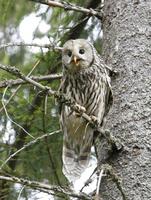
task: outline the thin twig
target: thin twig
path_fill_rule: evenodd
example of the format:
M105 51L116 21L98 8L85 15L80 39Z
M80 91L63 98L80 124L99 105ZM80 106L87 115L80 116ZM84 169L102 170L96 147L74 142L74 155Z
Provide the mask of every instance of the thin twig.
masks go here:
M6 115L9 120L14 124L20 128L26 133L28 134L26 135L28 135L32 138L34 138L34 136L33 136L27 131L19 124L17 123L13 120L11 118L8 113L4 102L5 102L5 95L8 88L9 87L6 87L3 93L2 100L1 99L2 105L3 107Z
M28 147L32 145L46 137L56 134L61 132L61 130L59 130L49 133L43 135L38 137L34 140L33 140L26 144L21 148L12 154L4 161L3 162L1 166L0 165L0 169L1 171L3 167L5 167L3 166L7 164L9 160L13 158L14 156L22 151Z
M100 188L101 181L103 176L104 170L105 169L101 169L98 179L97 188L96 189L96 193L95 200L99 200L100 198L99 192Z
M37 3L39 3L44 4L49 6L50 7L56 7L63 8L65 10L71 10L79 12L84 13L87 15L94 16L100 19L102 19L102 12L98 12L95 10L91 8L89 9L75 5L68 2L63 1L59 2L50 0L29 0Z
M96 173L97 169L97 166L93 171L92 173L86 181L84 185L81 189L80 192L82 192L85 187L88 186L91 181L92 176Z
M21 194L25 187L25 185L23 185L20 190L19 193L18 198L17 196L17 200L20 200L21 198Z

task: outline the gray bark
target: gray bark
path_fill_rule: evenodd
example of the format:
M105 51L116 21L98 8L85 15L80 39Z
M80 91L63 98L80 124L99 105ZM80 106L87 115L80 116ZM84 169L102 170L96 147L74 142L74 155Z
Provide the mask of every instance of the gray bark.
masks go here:
M124 192L128 200L151 200L151 0L106 0L105 2L103 27L104 31L104 44L103 48L106 62L119 72L119 75L112 82L114 98L114 105L108 117L107 127L115 137L120 139L124 145L124 149L120 153L116 153L110 158L110 163L113 167L115 172L121 179ZM114 182L108 178L104 178L101 187L101 198L104 200L121 200L122 197Z

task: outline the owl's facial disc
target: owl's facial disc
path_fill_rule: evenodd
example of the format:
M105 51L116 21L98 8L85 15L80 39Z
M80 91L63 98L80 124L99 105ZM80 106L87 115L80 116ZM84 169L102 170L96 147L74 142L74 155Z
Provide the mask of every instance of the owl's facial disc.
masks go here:
M86 40L80 39L76 39L78 40L71 40L66 42L64 46L63 52L63 56L62 59L64 64L66 68L67 69L72 72L77 72L83 69L84 69L88 68L91 64L93 59L93 55L92 50L89 44Z

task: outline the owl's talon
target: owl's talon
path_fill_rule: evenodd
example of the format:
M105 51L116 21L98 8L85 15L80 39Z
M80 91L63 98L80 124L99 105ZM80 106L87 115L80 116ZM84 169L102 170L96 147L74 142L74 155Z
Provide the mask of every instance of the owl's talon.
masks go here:
M75 114L80 115L85 112L86 112L86 111L85 107L81 106L77 104L75 104L75 109L76 107L77 113Z
M92 124L94 124L98 127L100 124L100 123L97 117L92 115L91 118Z

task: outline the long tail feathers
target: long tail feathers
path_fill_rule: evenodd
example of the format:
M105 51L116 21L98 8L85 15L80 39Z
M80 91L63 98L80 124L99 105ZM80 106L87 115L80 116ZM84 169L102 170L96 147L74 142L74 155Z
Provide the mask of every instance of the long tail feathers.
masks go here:
M89 163L91 150L93 137L92 133L92 131L90 136L83 141L81 141L81 144L78 144L74 145L70 142L69 141L71 140L64 141L63 150L63 157L62 155L63 161L63 172L69 181L73 183L74 182L78 179L79 179L83 171L87 168Z

